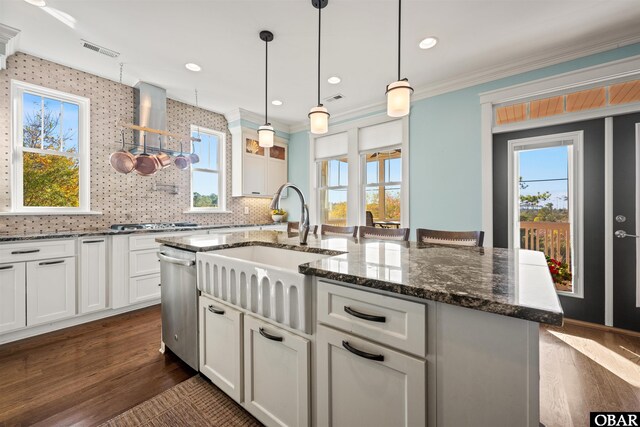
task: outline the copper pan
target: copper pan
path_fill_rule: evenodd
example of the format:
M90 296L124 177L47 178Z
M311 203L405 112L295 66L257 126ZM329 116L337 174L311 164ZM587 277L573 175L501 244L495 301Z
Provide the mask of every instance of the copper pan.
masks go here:
M162 136L160 136L159 139L159 149L158 153L156 157L159 162L161 166L161 168L165 168L168 167L171 163L171 157L166 153L162 151Z
M189 157L184 155L183 152L183 144L184 143L180 142L180 154L174 158L174 165L180 170L185 170L190 167L188 166L192 163L191 162Z
M122 149L118 151L111 154L109 160L111 165L114 170L120 173L127 174L133 171L136 166L136 157L125 149L125 141L124 130L122 133Z
M161 169L161 165L159 161L155 155L148 154L146 150L146 134L144 137L143 153L136 156L136 162L135 171L138 175L145 176L150 176L154 175L157 171Z

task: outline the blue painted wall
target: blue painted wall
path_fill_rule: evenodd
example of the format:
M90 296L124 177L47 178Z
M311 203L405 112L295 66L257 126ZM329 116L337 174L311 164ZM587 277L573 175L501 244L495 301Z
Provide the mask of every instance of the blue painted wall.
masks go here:
M481 115L479 94L485 92L563 73L640 54L639 43L482 84L414 102L410 117L410 220L413 229L420 227L442 229L480 229L482 224L481 201ZM309 180L308 165L309 153L307 131L291 134L289 146L289 180L299 185L305 193L309 193Z
M295 133L290 135L288 148L289 152L288 169L289 181L299 186L308 200L310 196L309 189L310 185L309 180L309 140L307 131ZM287 220L298 221L300 214L300 203L297 196L293 193L289 192L290 197L282 201L282 206L289 214Z

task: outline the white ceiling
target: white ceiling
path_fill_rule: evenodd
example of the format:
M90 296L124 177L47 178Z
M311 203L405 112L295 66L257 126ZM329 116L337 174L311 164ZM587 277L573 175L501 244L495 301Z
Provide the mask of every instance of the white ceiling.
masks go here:
M270 118L288 124L303 122L309 109L316 104L317 10L306 0L47 0L48 11L19 0L0 0L0 22L19 29L18 50L114 80L119 80L119 63L124 62L124 82L131 85L141 80L165 87L169 97L194 104L194 88L198 89L200 106L223 113L238 107L264 114L264 43L258 39L259 30L270 29L276 36L270 47L270 99L281 99L285 104L277 108L269 104ZM403 75L418 89L525 61L549 59L568 52L640 37L640 8L637 0L501 0L438 1L406 0L403 4ZM345 99L326 105L333 114L384 101L385 85L396 79L397 0L331 0L323 12L322 98L341 92ZM113 59L82 48L80 38L122 53L119 58ZM418 41L429 35L436 35L441 41L433 50L418 49ZM202 72L194 73L184 68L186 62L194 62L202 66ZM55 17L68 14L75 20L74 29ZM341 76L342 83L330 86L325 80L332 75Z

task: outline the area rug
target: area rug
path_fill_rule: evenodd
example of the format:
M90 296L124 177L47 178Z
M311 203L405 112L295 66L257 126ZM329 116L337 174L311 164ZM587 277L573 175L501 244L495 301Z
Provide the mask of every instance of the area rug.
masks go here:
M101 427L158 426L158 427L197 426L233 427L238 426L244 427L263 426L239 405L215 386L200 376L197 375L189 379L123 413L101 425Z

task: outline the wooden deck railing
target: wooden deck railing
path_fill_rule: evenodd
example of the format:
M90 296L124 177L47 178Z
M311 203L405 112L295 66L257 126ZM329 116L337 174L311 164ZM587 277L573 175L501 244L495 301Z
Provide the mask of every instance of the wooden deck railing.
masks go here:
M524 249L529 249L543 252L548 256L566 263L570 266L571 264L570 223L566 222L520 222L520 247Z

